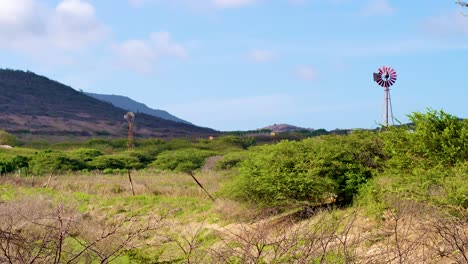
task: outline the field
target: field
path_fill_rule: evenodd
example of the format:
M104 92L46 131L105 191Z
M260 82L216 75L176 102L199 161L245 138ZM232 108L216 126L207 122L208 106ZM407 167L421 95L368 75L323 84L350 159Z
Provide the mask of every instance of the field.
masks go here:
M127 151L124 140L93 140L81 143L66 143L49 145L43 142L25 143L11 150L0 150L0 161L3 174L0 178L0 263L468 263L468 123L441 111L412 114L413 125L380 132L356 131L347 135L328 135L293 141L283 141L273 144L256 145L255 138L227 136L214 140L183 141L137 140L135 150ZM199 187L192 176L199 181L206 191ZM13 138L2 135L11 142Z

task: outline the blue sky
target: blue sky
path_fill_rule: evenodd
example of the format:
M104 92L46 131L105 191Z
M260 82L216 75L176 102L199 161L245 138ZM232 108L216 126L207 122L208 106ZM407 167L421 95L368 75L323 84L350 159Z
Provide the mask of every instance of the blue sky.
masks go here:
M398 79L391 91L394 116L404 122L406 115L414 111L423 111L428 107L440 109L461 117L468 117L467 71L468 67L468 18L462 15L463 10L450 0L415 1L399 0L111 0L0 0L0 64L2 68L30 70L87 92L126 95L153 108L163 109L179 117L199 125L221 130L243 130L259 128L276 123L287 123L310 128L374 128L382 119L384 91L372 81L372 73L385 64L392 67L398 72Z

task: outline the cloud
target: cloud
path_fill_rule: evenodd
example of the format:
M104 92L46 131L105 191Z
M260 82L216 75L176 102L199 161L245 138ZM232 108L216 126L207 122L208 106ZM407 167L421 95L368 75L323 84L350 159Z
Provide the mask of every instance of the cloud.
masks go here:
M453 35L468 34L468 18L464 16L458 12L452 12L448 13L435 17L429 18L422 22L422 26L423 30L429 33L439 35Z
M296 70L295 73L298 78L305 80L314 80L316 79L318 75L315 69L312 67L308 65L301 65L303 66L299 66Z
M271 51L267 50L263 50L257 49L250 51L247 55L248 59L255 62L266 62L271 61L275 58L275 54Z
M9 49L38 56L45 56L59 52L70 52L82 50L95 43L102 41L107 35L109 31L107 27L100 22L97 17L94 6L84 0L63 0L59 2L55 8L44 5L40 0L0 0L0 47Z
M149 73L153 71L154 65L157 61L163 58L185 58L189 55L186 49L182 44L173 41L169 32L155 32L150 34L148 38L144 40L128 40L122 43L112 45L112 49L118 60L120 65L134 70L141 73Z
M389 0L370 0L367 5L368 6L365 6L361 13L366 16L372 16L387 15L391 15L395 12L395 8L391 6Z

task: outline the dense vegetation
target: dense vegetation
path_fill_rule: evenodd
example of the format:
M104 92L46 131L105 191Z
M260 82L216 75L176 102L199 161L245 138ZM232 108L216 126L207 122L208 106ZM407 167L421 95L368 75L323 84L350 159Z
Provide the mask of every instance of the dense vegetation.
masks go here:
M426 113L415 113L409 116L413 125L391 128L387 131L379 133L360 131L355 131L347 136L328 135L299 141L283 141L275 145L266 145L253 148L248 152L248 158L238 164L239 174L229 186L229 190L235 197L269 206L279 206L299 204L316 205L333 201L342 204L351 204L359 194L362 202L370 203L374 206L379 203L384 203L384 197L388 195L403 197L444 205L468 208L468 185L467 181L468 163L468 122L441 111L430 110Z
M464 180L467 171L468 149L468 122L441 111L430 110L426 113L415 113L410 115L411 125L391 128L386 132L354 131L347 136L325 135L298 141L283 140L277 144L255 146L255 139L250 137L225 136L215 140L201 140L192 142L183 140L162 141L153 139L136 141L136 150L126 152L126 140L114 140L94 139L81 143L43 144L39 150L23 148L1 151L0 156L0 169L3 174L20 170L38 175L98 170L108 173L122 170L152 168L168 171L194 171L201 168L208 156L225 155L217 164L218 169L235 169L236 173L224 191L235 198L267 206L316 205L326 203L350 204L361 191L361 196L369 200L368 193L372 191L372 199L396 190L403 195L410 194L413 198L429 200L439 203L467 207L467 187ZM17 144L14 136L1 131L0 138L4 143Z
M449 255L451 263L464 263L468 258L468 236L466 232L468 225L468 122L444 112L429 109L426 113L414 113L409 116L412 123L378 132L357 130L346 135L328 134L297 140L283 140L273 144L260 144L254 137L229 135L210 140L178 140L165 141L158 139L136 140L134 150L127 150L125 139L93 139L79 143L70 143L20 142L6 132L0 132L1 139L21 146L0 151L1 180L10 183L0 185L0 219L20 219L18 223L31 228L17 235L19 248L47 247L49 251L68 260L84 261L88 258L106 263L111 256L124 263L170 262L177 263L271 263L299 262L304 263L350 263L362 261L370 263L380 262L384 257L388 262L413 263L424 255L426 260L436 261ZM62 233L50 232L51 240L41 240L41 227L56 226L62 216L71 214L78 220L68 224ZM76 206L75 212L67 207L58 207L48 215L36 215L36 211L28 209L33 202L18 200L20 196L49 197L47 201L38 200L36 207L48 213L58 202ZM262 219L253 226L216 227L202 228L207 223L235 222L242 219L248 222ZM129 196L126 178L117 176L129 170L137 177L136 196ZM177 227L164 228L162 217L150 226L147 220L154 216L171 216L170 223L180 222ZM218 200L210 201L187 174L199 179ZM318 216L297 226L296 212L315 212ZM359 240L358 235L369 231L369 220L374 218L376 233ZM5 220L0 226L0 233L13 231L17 225ZM322 214L316 211L324 207L341 208L335 212ZM68 249L67 254L58 252L57 239ZM60 175L54 186L47 190L53 175ZM93 233L107 235L109 239L96 237ZM366 216L357 216L358 209L364 211ZM41 181L40 189L34 188L35 182ZM140 227L134 231L126 228L134 225ZM192 234L184 232L182 227L191 229ZM133 241L146 241L138 247ZM31 223L28 219L43 219ZM208 159L216 164L206 165ZM445 249L433 248L443 244ZM164 233L158 240L153 237ZM359 241L350 246L353 239Z

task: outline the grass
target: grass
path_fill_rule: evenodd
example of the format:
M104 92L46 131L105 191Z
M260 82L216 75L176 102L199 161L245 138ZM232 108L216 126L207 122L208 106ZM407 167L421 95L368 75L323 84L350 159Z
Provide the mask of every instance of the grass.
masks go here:
M164 216L160 226L154 231L142 233L124 247L111 263L223 263L229 260L233 263L280 263L284 261L315 263L339 263L383 260L387 259L413 261L420 257L440 262L463 260L463 251L453 247L454 243L436 236L438 230L445 230L451 222L441 217L437 218L437 213L419 205L395 204L396 212L384 208L383 218L376 220L368 216L368 212L357 207L314 212L309 218L298 218L294 216L297 210L276 215L260 210L254 206L219 197L218 192L225 177L213 171L200 172L195 175L208 191L216 197L216 201L211 201L190 176L182 173L170 173L145 170L131 173L136 195L132 194L127 174L104 175L93 173L35 177L34 186L32 177L18 177L14 175L0 177L0 206L10 205L29 211L39 210L44 212L62 204L75 210L74 217L81 225L83 239L95 236L114 226L117 221L126 217L143 216L122 226L114 242L100 243L98 249L106 250L128 235L129 230L143 226L154 216ZM456 229L458 242L467 240L468 224L461 219L457 224L459 229L448 228L451 233ZM425 243L430 238L434 245L445 244L444 256L439 256L436 249ZM66 244L76 250L81 247L69 239ZM395 241L395 231L405 239ZM399 222L395 219L404 219Z

